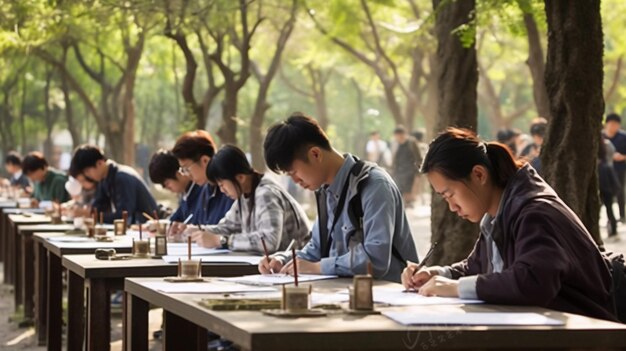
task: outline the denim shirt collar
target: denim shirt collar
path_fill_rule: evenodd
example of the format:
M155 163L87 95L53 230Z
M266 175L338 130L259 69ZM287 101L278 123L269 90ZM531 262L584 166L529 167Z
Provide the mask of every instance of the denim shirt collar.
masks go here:
M334 178L333 182L327 186L326 191L330 194L337 198L339 197L342 190L350 172L353 166L356 162L351 154L344 154L344 162L343 164Z

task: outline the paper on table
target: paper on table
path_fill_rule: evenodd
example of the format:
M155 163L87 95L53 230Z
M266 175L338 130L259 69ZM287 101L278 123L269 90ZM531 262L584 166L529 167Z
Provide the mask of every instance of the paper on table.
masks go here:
M485 303L481 300L475 300L444 297L429 297L421 295L415 292L407 292L400 290L392 290L388 288L378 288L374 287L373 292L373 298L375 302L399 306L424 305L438 305L461 304L476 304Z
M555 326L564 325L564 322L535 313L513 313L493 312L447 313L425 313L422 311L383 311L382 314L391 319L403 325L502 325L521 326L544 325Z
M264 275L258 274L256 275L248 275L239 277L219 278L220 280L232 282L241 284L258 285L264 286L269 285L280 285L289 284L294 282L294 277L286 274L272 274ZM300 283L305 282L337 278L335 275L315 275L301 274L297 276Z
M192 256L212 255L219 254L229 253L231 251L226 249L221 249L207 248L201 247L194 243L192 245ZM187 256L188 252L188 243L168 243L167 248L168 252L168 256Z
M205 263L247 263L251 265L258 265L262 257L258 256L232 256L217 255L213 256L206 256L198 257ZM179 256L167 255L163 256L163 260L167 263L177 263L179 259L186 259L186 255L184 256Z
M95 240L94 239L87 237L67 236L55 236L47 238L48 241L57 242L92 242Z
M266 287L257 287L238 284L233 284L221 282L197 282L177 283L173 283L162 281L145 282L144 285L152 289L164 292L165 293L204 293L208 294L213 293L230 293L253 292L275 292L276 288Z

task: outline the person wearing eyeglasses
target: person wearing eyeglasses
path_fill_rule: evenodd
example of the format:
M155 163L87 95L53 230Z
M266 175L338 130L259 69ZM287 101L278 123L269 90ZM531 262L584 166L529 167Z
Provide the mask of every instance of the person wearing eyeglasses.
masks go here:
M196 225L210 225L217 224L224 216L228 210L232 207L233 201L220 191L215 185L210 183L206 175L206 169L216 152L216 146L211 136L207 131L201 130L197 130L184 133L176 142L172 150L172 154L177 158L180 166L179 171L182 174L190 177L192 181L200 187L199 203L194 212L189 224ZM178 222L173 222L170 231L170 235L179 236L186 228L185 224Z
M190 215L197 211L200 204L199 197L201 190L200 186L193 182L190 176L181 172L178 160L170 150L160 149L153 155L149 164L149 174L151 181L155 184L159 184L164 188L179 196L179 208L168 218L172 222L176 222L181 223Z
M144 223L145 219L141 213L153 213L157 208L156 202L144 181L132 167L116 163L112 160L107 159L100 148L94 145L80 145L75 151L70 166L70 174L76 175L81 174L97 183L96 195L91 209L104 213L104 223L112 223L116 219L121 219L124 211L128 211L130 223Z

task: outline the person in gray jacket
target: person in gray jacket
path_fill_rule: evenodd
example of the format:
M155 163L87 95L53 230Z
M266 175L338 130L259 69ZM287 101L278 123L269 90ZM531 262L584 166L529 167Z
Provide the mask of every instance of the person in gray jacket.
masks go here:
M265 160L270 170L284 172L305 189L316 190L318 210L318 216L313 227L310 241L297 253L298 273L349 276L367 273L369 265L375 278L398 282L407 260L417 262L416 248L405 213L401 194L392 179L384 170L372 163L362 161L349 154L341 154L331 147L327 136L315 120L300 113L295 113L285 121L270 128L264 143ZM263 259L258 266L261 273L278 272L293 273L293 261L289 253L274 256L270 261Z

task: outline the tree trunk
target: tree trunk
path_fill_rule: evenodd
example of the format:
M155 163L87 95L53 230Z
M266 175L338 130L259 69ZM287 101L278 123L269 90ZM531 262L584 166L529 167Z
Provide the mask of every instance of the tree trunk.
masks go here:
M80 127L74 117L73 108L69 88L65 79L62 77L62 90L64 95L65 107L65 113L68 131L69 131L72 138L72 143L74 149L82 143L80 132Z
M435 55L429 55L429 64L431 71L427 80L427 95L424 114L425 118L425 128L426 130L425 141L430 141L433 137L433 133L438 122L439 115L438 110L439 112L438 81L438 77L434 74L437 60Z
M546 0L545 5L548 27L548 50L545 81L550 103L551 118L541 154L542 170L545 179L551 184L562 199L580 218L595 240L601 244L598 222L600 206L598 194L598 182L596 168L602 117L604 109L603 90L603 36L600 9L600 0L594 0L582 2L554 1Z
M27 85L28 79L22 79L21 105L20 112L19 123L20 121L21 144L21 148L20 152L25 153L27 149L25 119L26 121L26 103L27 89Z
M250 149L252 156L252 164L254 168L261 171L265 171L265 165L263 153L263 137L262 128L266 111L270 108L270 104L267 102L267 98L271 84L275 77L281 63L282 54L294 28L297 5L297 1L293 0L291 8L290 16L281 28L279 36L276 42L276 48L274 52L269 66L265 75L261 74L256 64L252 61L250 66L259 81L259 88L255 105L250 124Z
M240 90L227 84L226 84L225 89L225 97L222 103L222 124L218 130L217 134L222 144L230 144L237 145L237 119L238 92Z
M366 156L365 152L366 148L367 139L364 132L364 110L363 93L361 89L356 80L352 77L351 81L356 93L356 112L358 121L357 126L358 126L353 145L355 155L361 155Z
M43 146L43 150L44 158L49 162L51 166L55 166L52 164L53 152L52 131L54 124L52 113L53 113L50 104L50 89L52 77L52 71L48 71L46 74L46 77L44 89L44 112L46 128L46 137Z
M475 0L467 0L451 2L439 0L433 0L433 7L437 12L435 30L438 42L437 53L437 65L439 108L439 119L436 133L450 126L455 126L469 128L475 130L477 123L477 91L478 74L475 44L466 48L462 46L460 39L453 31L461 25L468 23L475 8ZM433 192L431 210L431 218L432 242L438 242L438 249L434 251L432 258L427 264L449 264L467 257L477 239L478 225L463 220L449 210L446 201Z
M0 122L0 134L2 137L2 150L4 154L5 154L13 148L14 148L15 142L14 137L12 132L13 116L11 110L10 98L12 86L5 86L3 90L3 104L1 107L1 115L2 119Z
M533 96L538 115L547 119L550 119L550 106L545 84L544 73L545 71L544 56L541 44L540 37L536 22L532 13L524 13L523 18L527 33L529 51L529 55L527 62L531 75L533 83Z

